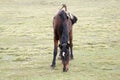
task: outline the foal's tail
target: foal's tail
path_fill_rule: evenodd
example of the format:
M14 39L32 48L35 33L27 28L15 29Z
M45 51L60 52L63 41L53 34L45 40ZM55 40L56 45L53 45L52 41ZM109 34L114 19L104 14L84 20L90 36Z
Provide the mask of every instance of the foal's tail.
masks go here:
M61 11L64 7L66 12L67 11L67 7L66 4L62 4L62 8L60 9Z
M66 15L67 8L66 4L62 4L62 8L60 9L59 14L62 20L63 21L67 19L67 13ZM63 10L64 7L65 10Z

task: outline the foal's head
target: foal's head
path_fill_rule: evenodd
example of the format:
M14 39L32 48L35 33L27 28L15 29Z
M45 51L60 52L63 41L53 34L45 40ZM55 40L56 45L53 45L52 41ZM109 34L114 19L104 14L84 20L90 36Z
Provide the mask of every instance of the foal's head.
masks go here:
M76 23L78 20L78 18L74 15L69 13L72 24L72 25Z
M60 52L63 66L63 72L67 72L68 71L69 59L69 44L68 43L64 43L59 45L60 48Z

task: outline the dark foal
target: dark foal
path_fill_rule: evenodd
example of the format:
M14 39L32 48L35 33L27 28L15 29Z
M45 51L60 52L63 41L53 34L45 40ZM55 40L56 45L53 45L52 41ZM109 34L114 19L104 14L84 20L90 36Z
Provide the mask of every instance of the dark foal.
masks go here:
M73 59L73 55L72 51L73 53L72 48L73 47L72 40L72 27L75 22L76 24L77 19L74 15L72 19L71 18L67 16L66 12L64 10L60 10L62 11L59 11L57 15L54 17L53 22L54 36L54 46L53 59L51 67L54 68L56 64L57 49L58 47L58 39L60 42L60 46L59 44L60 50L60 55L62 60L63 66L63 71L66 72L67 72L69 63L69 57L70 55L71 59ZM70 48L70 53L69 51Z

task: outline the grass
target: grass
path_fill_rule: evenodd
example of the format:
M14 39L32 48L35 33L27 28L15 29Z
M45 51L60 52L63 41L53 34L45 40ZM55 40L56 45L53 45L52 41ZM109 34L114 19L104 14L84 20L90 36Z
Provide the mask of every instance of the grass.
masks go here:
M62 1L52 0L53 1L47 0L46 1L40 0L0 0L0 80L55 80L110 80L120 80L120 58L119 60L120 52L120 11L119 4L120 6L120 1L116 0L85 0L75 1L69 0L71 1L60 0ZM53 17L61 6L62 3L66 3L70 12L74 14L78 17L78 22L74 25L73 29L74 55L75 59L70 62L69 71L66 73L62 72L62 66L61 61L57 60L57 64L55 70L53 70L49 67L52 61L53 51L53 36L52 21Z

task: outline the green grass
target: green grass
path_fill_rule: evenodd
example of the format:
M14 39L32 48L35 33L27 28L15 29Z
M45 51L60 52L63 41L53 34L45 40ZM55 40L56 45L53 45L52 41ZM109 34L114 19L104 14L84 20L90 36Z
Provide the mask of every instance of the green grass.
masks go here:
M120 1L118 0L81 0L77 1L69 0L70 1L62 0L59 1L55 0L18 0L0 0L0 80L120 80L120 15ZM50 67L52 61L53 53L53 36L52 21L53 17L60 8L62 3L66 3L70 12L74 14L78 17L78 22L74 25L73 30L74 56L74 60L70 61L69 70L68 72L62 72L62 64L60 60L57 60L57 62L55 70L52 70Z

